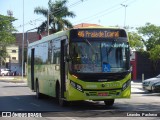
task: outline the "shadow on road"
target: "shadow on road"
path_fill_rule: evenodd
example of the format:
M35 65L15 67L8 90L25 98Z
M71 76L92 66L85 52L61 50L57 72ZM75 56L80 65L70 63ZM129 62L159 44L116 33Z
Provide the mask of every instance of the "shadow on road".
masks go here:
M120 116L125 117L128 112L143 111L151 111L149 110L155 111L159 111L160 105L159 103L154 104L142 103L138 102L133 104L128 102L120 102L118 100L116 101L115 102L114 106L110 107L106 107L103 102L88 101L84 101L72 102L66 107L62 107L57 104L56 100L51 97L45 97L42 99L38 99L34 96L36 95L17 95L15 96L0 96L0 111L17 111L24 112L28 111L33 112L42 112L43 114L43 116L50 117L65 117L91 117L96 116L100 117L115 116L119 117Z

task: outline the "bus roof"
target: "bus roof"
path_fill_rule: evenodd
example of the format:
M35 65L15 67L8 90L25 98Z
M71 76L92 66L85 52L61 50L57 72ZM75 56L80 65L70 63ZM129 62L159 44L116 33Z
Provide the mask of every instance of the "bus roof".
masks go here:
M74 29L94 29L92 28L99 29L125 29L123 28L110 26L87 26L89 27L85 27L73 28Z
M60 31L56 33L52 34L49 35L44 37L41 39L36 41L29 44L28 47L30 47L38 44L41 43L51 40L55 38L59 38L58 37L66 35L68 32L68 30L64 31Z

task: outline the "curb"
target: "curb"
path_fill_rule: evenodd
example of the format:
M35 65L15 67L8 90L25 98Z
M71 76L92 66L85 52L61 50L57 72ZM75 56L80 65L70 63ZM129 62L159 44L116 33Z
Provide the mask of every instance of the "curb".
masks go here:
M10 83L8 82L17 83L26 83L26 81L18 80L0 80L0 82L5 82Z
M142 82L135 82L131 81L131 84L140 85L142 85Z
M27 81L26 77L24 80L18 78L12 77L0 77L0 82L6 82L19 83L26 83Z

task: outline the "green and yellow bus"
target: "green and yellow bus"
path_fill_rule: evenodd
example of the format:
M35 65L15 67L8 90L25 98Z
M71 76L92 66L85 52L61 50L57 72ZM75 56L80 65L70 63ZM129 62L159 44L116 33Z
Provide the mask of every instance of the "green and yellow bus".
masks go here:
M29 44L28 47L28 85L36 94L37 98L40 98L43 94L57 98L58 101L61 106L66 105L68 102L75 101L91 100L96 101L104 101L105 105L110 106L114 105L114 100L120 98L130 98L131 90L131 84L130 61L130 55L129 44L127 34L125 30L120 28L94 27L84 28L72 29L60 32L44 37L40 40Z

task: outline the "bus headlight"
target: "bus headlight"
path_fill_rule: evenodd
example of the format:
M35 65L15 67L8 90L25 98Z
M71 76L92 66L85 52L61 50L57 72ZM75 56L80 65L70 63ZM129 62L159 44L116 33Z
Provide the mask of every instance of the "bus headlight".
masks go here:
M70 80L70 82L71 86L78 90L78 91L83 92L83 90L82 86Z
M72 87L76 88L76 83L72 81L70 81L70 83L72 86Z
M122 87L122 91L123 91L131 84L131 80L128 80L128 81L124 83Z
M122 87L122 91L125 90L127 85L126 84L125 82Z

